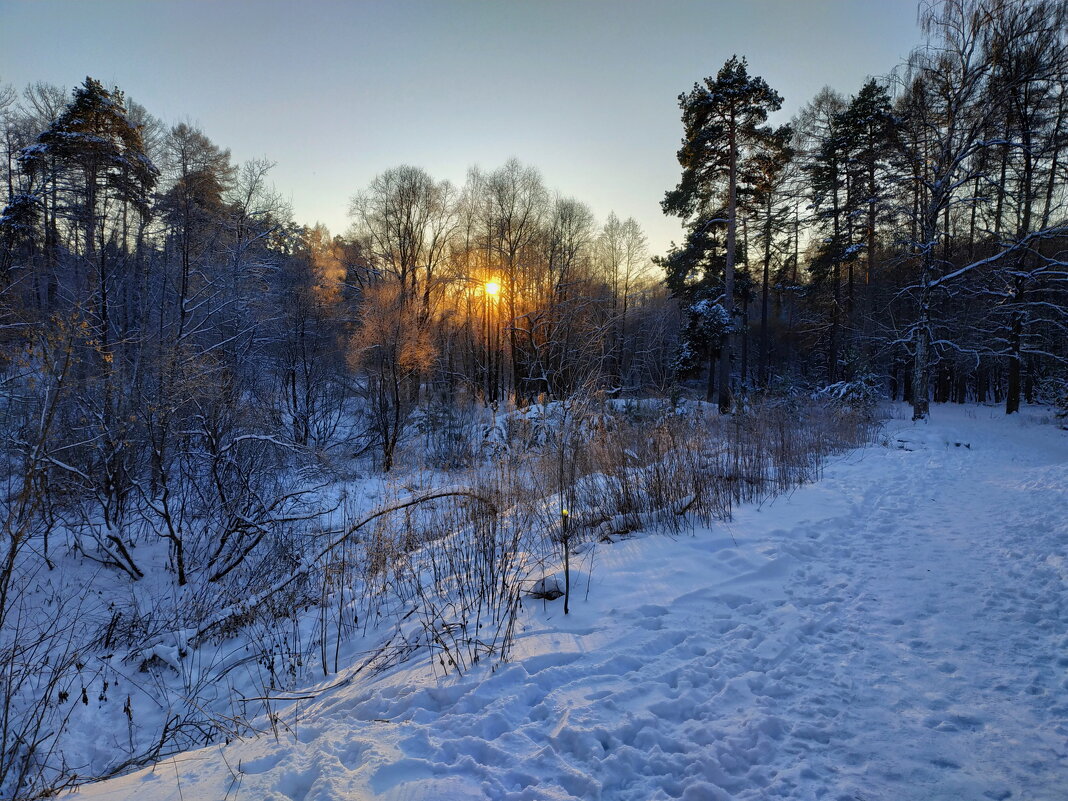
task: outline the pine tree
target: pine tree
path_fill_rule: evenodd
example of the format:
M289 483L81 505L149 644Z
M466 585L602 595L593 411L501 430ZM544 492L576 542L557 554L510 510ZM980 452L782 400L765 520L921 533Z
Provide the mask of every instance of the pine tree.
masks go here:
M769 322L769 298L771 279L770 271L775 238L779 235L786 222L785 211L782 202L785 196L784 183L794 152L790 144L793 133L791 126L781 126L761 150L755 153L749 166L748 184L751 212L759 221L759 238L761 246L761 283L760 342L758 373L759 384L767 386L770 361Z
M844 124L845 102L839 94L826 88L819 93L804 114L809 153L804 168L809 178L808 193L820 239L809 268L814 290L818 296L825 299L829 291L829 322L827 328L825 378L830 384L838 380L842 322L842 268L855 256L850 221L856 196L850 192L848 169L850 156L849 141Z
M726 223L723 305L732 320L735 313L734 294L738 212L738 192L740 167L755 151L774 139L776 133L765 124L769 114L781 107L782 99L762 78L748 75L747 61L734 56L724 64L715 78L709 77L694 86L690 93L679 96L684 132L683 145L677 155L683 170L680 182L662 201L662 210L688 221L692 238L707 238L707 227L722 221ZM730 374L731 343L729 333L720 352L719 379L719 409L728 412L731 406Z
M888 169L887 159L896 136L897 121L892 113L888 91L874 79L869 79L853 99L840 119L849 155L849 169L853 176L852 183L858 196L858 205L866 210L864 245L865 257L864 284L869 284L876 279L876 226L879 207L885 200L887 193L884 187L885 174Z
M134 468L126 431L131 415L126 407L130 399L120 386L122 370L133 362L131 328L135 325L131 302L131 278L124 269L129 253L139 251L159 171L146 154L140 128L129 120L122 91L105 89L100 82L88 77L64 110L19 158L40 194L52 194L53 209L67 225L76 257L70 263L73 274L66 279L78 313L85 315L87 361L99 383L99 392L87 396L95 408L96 430L87 434L96 441L91 473L106 532L106 558L135 577L142 575L125 545L121 522Z

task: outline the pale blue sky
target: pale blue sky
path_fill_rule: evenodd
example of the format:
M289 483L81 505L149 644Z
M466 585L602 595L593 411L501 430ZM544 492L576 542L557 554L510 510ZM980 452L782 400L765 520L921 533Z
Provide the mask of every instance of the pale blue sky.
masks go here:
M231 2L0 0L0 81L20 87L36 79L71 87L88 75L120 88L166 122L190 120L238 160L264 155L277 163L272 178L302 223L323 222L335 233L347 228L348 199L380 171L407 162L461 185L470 164L494 168L513 155L540 168L548 186L587 202L602 221L609 211L639 219L657 253L679 236L678 222L661 215L658 202L679 177L675 154L682 134L676 98L735 53L749 57L750 68L784 96L783 122L825 84L853 94L868 76L888 74L918 40L915 0L736 0L732 2L450 2L273 2L266 0Z

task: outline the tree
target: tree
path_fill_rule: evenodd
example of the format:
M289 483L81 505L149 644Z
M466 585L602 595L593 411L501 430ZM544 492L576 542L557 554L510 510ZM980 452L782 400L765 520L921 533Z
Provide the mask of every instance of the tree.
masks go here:
M357 232L366 252L379 270L394 277L400 289L402 303L421 301L423 319L430 315L432 294L440 288L437 282L439 268L447 252L449 237L456 224L455 191L449 181L435 182L423 169L406 165L387 170L373 179L367 191L356 196L351 204L351 214L356 222Z
M749 165L748 186L748 204L752 207L750 212L760 222L758 238L762 244L761 299L758 380L761 386L767 386L770 365L769 302L772 255L776 247L775 238L780 234L787 222L788 207L783 204L788 198L785 185L789 177L789 167L794 156L790 142L794 131L788 126L782 126L753 156Z
M712 360L718 355L730 330L732 321L729 314L722 305L707 297L699 298L685 308L685 322L681 335L680 349L675 359L675 372L681 375L695 371L699 366L703 358L707 358L710 363L707 380L706 402L713 402L714 380L715 373L711 368Z
M932 347L955 349L952 337L938 337L934 303L952 292L965 276L1016 261L1039 240L1050 236L1052 232L1032 229L1029 218L1021 217L1017 235L1007 242L1000 237L1002 207L1000 191L994 216L994 238L990 252L957 267L950 258L952 212L961 205L982 201L962 195L991 164L983 154L996 143L983 136L998 127L997 121L1005 119L1016 95L1044 75L1047 66L1042 59L1024 58L1014 61L1011 69L1001 69L1006 63L1002 55L1019 47L1033 31L1021 19L1031 19L1029 9L1043 10L1037 18L1045 26L1052 13L1063 14L1063 3L1028 4L1019 0L947 0L926 10L921 20L929 43L912 54L902 79L905 134L901 139L902 154L911 168L917 192L911 216L913 234L910 247L918 263L918 278L910 288L915 310L910 336L913 350L912 400L914 420L928 417ZM1010 371L1019 370L1019 351L1014 338L1009 345ZM1042 27L1037 35L1047 36L1050 28Z
M74 90L72 101L38 138L36 144L23 150L20 161L27 172L46 176L46 181L57 185L66 196L65 214L78 230L83 261L92 270L86 278L96 280L98 324L104 356L110 346L109 315L109 284L113 276L107 243L110 237L116 237L122 246L127 245L128 223L125 212L129 207L143 217L148 215L150 194L160 173L145 153L140 129L128 120L122 92L106 90L98 81L87 77L82 86Z
M74 472L78 480L89 479L100 507L104 534L96 539L109 560L137 578L141 575L124 542L121 521L131 484L132 454L128 446L129 396L117 385L133 367L129 335L134 316L126 302L133 297L130 272L126 269L131 252L138 253L150 211L151 192L160 173L145 152L140 129L129 120L122 91L105 89L98 81L87 77L64 110L19 158L24 170L36 179L38 195L51 194L54 210L70 225L72 249L79 255L70 262L74 275L67 279L67 288L85 322L84 364L99 389L81 396L86 418L94 421L84 440L92 443L89 470Z
M342 294L344 275L339 243L331 239L326 227L319 225L313 228L299 228L293 233L294 247L279 276L279 290L286 301L275 325L274 367L279 381L280 408L288 422L293 441L299 446L327 450L343 419L345 366L341 344L344 337Z
M502 283L498 308L504 307L511 372L512 391L517 401L528 399L536 393L531 378L531 367L521 350L520 332L517 325L523 313L531 277L530 266L525 257L532 256L543 230L544 222L550 211L550 196L537 169L522 165L517 159L512 159L486 177L481 187L484 233L488 256L489 276L500 275Z
M857 196L855 206L866 209L864 236L865 269L864 284L868 285L877 279L876 248L876 227L880 206L887 201L886 176L890 168L889 161L896 139L898 121L893 114L887 89L874 79L869 79L852 99L842 115L841 123L849 156L848 169L852 177L851 184Z
M195 420L201 402L214 394L216 377L222 366L221 354L210 355L218 342L218 313L231 299L225 296L216 266L225 262L230 210L223 196L235 178L229 152L221 149L199 130L183 123L170 129L160 144L164 178L169 185L156 202L165 237L165 256L156 275L152 294L155 316L150 329L156 332L153 351L154 380L145 382L139 409L151 455L151 470L146 487L139 485L146 513L162 537L168 540L179 586L187 582L186 518L195 516L191 508L194 462L190 457L200 426Z
M583 345L599 351L603 339L590 321L589 262L594 234L594 218L588 207L575 199L558 197L553 204L543 236L544 252L541 259L544 269L527 269L524 309L518 309L511 326L523 337L519 341L527 383L526 396L531 397L541 390L549 397L566 398L589 379L591 363L600 359L590 359Z
M382 471L388 472L393 468L396 451L413 405L411 383L433 364L434 350L426 326L421 323L417 310L407 299L407 294L397 278L389 278L369 288L360 309L358 327L351 343L350 361L367 373L363 391L371 431L380 450Z
M852 206L855 199L848 190L849 144L844 122L846 103L842 95L825 87L802 112L800 125L807 152L804 168L809 178L808 193L818 238L809 267L813 290L819 299L829 298L825 378L830 384L838 380L843 305L841 295L843 265L853 259L855 254L850 227L847 223L855 210Z
M683 145L677 156L683 169L682 178L675 189L667 193L662 203L664 211L690 221L693 233L722 217L726 224L723 306L732 319L735 313L734 295L738 201L739 165L757 149L774 139L776 132L764 125L769 114L781 107L782 99L763 79L749 76L746 61L735 56L726 62L715 78L707 77L703 84L695 84L690 93L679 96L684 132ZM721 412L729 412L731 405L730 373L731 345L729 333L720 354L719 381L719 405Z
M611 211L597 239L597 257L610 291L613 334L610 348L609 375L621 386L626 386L629 372L627 343L628 329L628 313L631 307L635 290L646 274L649 263L647 239L639 224L632 217L622 221Z
M1007 217L1004 227L1007 242L1017 246L999 274L1000 281L993 291L1002 301L997 308L1008 365L1005 413L1012 414L1020 409L1024 360L1045 350L1039 334L1043 321L1063 328L1068 321L1062 289L1063 259L1049 257L1041 241L1063 233L1063 219L1058 230L1045 230L1054 221L1051 213L1057 205L1054 189L1064 112L1065 85L1068 72L1068 4L1062 2L1037 2L1018 6L1009 4L1008 13L999 19L996 45L992 48L993 70L991 91L1005 96L1005 128L1013 133L1004 164L1010 169L999 190Z
M45 180L47 173L35 176L23 169L20 157L24 149L32 145L41 131L45 130L63 111L69 94L65 89L39 82L26 87L19 105L10 94L4 116L5 166L8 207L0 224L5 252L0 255L0 274L9 278L16 262L24 271L20 298L23 307L41 313L54 309L56 304L58 248L55 211L58 189L53 185L50 191L46 191ZM15 307L14 293L8 293L8 307Z

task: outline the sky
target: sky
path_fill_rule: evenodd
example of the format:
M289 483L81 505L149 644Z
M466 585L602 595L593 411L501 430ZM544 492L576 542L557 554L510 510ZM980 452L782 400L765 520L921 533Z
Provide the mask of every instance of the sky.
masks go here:
M538 168L550 189L586 202L602 222L609 212L636 219L647 232L652 253L662 253L681 231L678 221L663 215L658 204L681 174L675 156L682 134L677 98L735 54L748 57L751 74L761 75L785 100L773 122L785 122L825 85L852 95L869 76L886 76L919 40L915 0L568 1L397 0L378 2L174 0L0 0L0 82L20 87L37 80L71 88L89 75L120 89L166 123L191 122L239 161L263 156L275 163L271 179L301 223L323 222L335 234L347 229L350 198L377 174L398 164L412 164L461 185L470 166L494 169L513 156Z

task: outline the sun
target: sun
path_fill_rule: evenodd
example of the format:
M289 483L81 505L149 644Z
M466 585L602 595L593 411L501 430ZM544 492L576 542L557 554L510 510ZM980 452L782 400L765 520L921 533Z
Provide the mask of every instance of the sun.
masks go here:
M485 284L484 290L486 294L491 296L495 296L499 293L500 289L500 285L495 281L490 281Z

